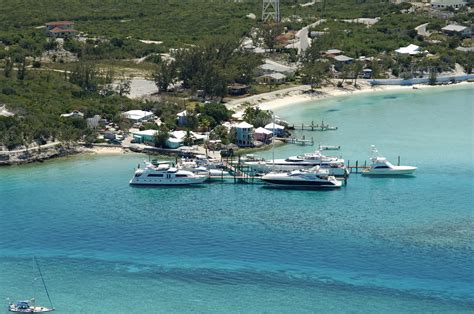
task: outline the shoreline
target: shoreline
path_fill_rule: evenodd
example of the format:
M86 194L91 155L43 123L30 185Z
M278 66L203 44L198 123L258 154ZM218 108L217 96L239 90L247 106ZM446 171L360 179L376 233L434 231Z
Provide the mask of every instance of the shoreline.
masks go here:
M232 101L226 104L227 108L236 112L242 112L249 105L254 107L257 106L263 110L270 110L284 108L292 105L329 99L354 95L382 93L387 92L408 91L415 90L438 89L460 87L464 87L471 83L473 87L474 83L462 82L454 84L444 85L430 85L420 84L408 86L394 85L372 86L367 82L363 81L358 84L359 88L354 88L352 85L342 88L335 86L325 86L310 94L310 86L303 85L284 90L255 95Z

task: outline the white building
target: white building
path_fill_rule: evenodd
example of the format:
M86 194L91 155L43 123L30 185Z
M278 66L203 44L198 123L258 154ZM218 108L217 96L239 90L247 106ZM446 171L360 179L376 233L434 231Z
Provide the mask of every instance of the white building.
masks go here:
M420 53L420 47L416 45L412 44L409 45L405 47L401 47L394 51L400 54L403 54L416 55Z
M467 37L471 36L471 30L469 27L461 25L453 24L449 24L441 29L443 32L449 35L457 34L463 37Z
M281 125L279 125L275 123L270 123L264 126L265 129L271 131L275 136L279 136L280 137L284 135L284 129L285 127Z
M434 9L443 9L452 8L457 9L462 7L466 5L466 2L463 0L431 0L431 7Z
M236 144L239 146L244 147L253 146L253 130L254 126L246 122L241 122L235 126L236 132Z
M124 111L123 116L131 120L136 123L136 122L140 122L148 120L153 118L154 116L153 112L140 110L131 110L126 112L125 113Z

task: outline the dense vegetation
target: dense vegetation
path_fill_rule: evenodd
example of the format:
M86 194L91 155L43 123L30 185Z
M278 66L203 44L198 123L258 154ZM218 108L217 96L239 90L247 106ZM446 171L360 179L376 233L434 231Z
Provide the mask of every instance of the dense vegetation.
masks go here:
M455 63L461 64L468 72L472 70L474 54L455 51L456 46L472 46L472 40L439 33L446 21L430 16L426 12L406 13L411 4L394 5L387 0L360 0L318 1L310 7L300 7L307 0L281 0L282 23L276 28L260 23L261 1L193 0L103 0L70 0L61 2L50 0L0 0L0 104L5 103L8 109L15 113L15 117L0 117L0 143L10 149L35 141L41 144L48 140L74 141L79 139L94 140L84 120L59 118L60 114L76 109L91 117L96 114L118 123L124 123L119 113L124 110L141 108L155 111L165 123L162 130L176 127L176 113L186 109L190 113L185 129L209 130L230 117L230 113L221 105L186 104L182 99L169 97L160 102L136 102L123 97L131 89L126 77L118 77L116 68L133 67L141 72L148 71L153 77L159 90L166 91L171 84L180 82L185 89L184 97L199 94L204 98L219 101L227 92L228 85L234 83L253 84L257 74L255 69L267 55L294 62L298 60L294 49L282 49L285 43L276 38L283 31L287 34L321 18L327 20L312 30L328 33L317 38L309 51L300 59L302 66L296 76L297 80L316 87L324 83L331 71L331 63L322 51L332 48L342 49L346 55L355 58L362 56L371 57L370 61L358 61L349 66L335 65L343 78L350 77L356 83L357 75L364 66L372 69L375 77L383 77L388 74L406 78L424 73L452 69ZM42 25L53 20L72 20L82 40L66 40L62 46L46 37ZM260 37L271 52L263 57L239 49L239 41L244 37ZM419 45L430 53L430 57L397 56L392 52L397 48L411 43ZM457 23L472 24L473 14L464 8L451 19ZM359 17L381 18L373 27L342 21ZM430 21L428 28L434 34L426 39L418 35L413 27ZM77 57L79 62L70 63L54 55L61 48ZM260 125L269 118L261 113L248 111L247 117ZM52 63L39 62L44 52L52 52ZM170 52L172 58L165 60L158 54ZM139 40L163 41L161 44L147 44ZM132 62L136 58L144 58L140 65ZM218 138L223 138L223 129L217 129ZM67 71L67 73L52 72L50 68ZM250 13L255 13L256 19L246 17Z

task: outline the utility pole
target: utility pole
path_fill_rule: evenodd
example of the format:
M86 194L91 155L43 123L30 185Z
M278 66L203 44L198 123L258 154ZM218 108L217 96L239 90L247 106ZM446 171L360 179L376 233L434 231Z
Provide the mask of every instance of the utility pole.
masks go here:
M280 21L280 17L279 0L263 0L262 17L262 21L264 22L268 22L271 20L275 23L279 23Z

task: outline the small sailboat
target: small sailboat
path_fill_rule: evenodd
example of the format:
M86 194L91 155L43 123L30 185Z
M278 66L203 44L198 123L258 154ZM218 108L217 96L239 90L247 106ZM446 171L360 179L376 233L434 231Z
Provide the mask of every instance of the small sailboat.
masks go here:
M36 268L37 268L41 278L43 286L50 303L50 307L38 306L35 303L35 299L17 301L16 303L11 303L8 305L8 309L10 312L23 313L42 313L54 311L55 309L53 306L51 299L44 280L42 273L37 260L33 258Z

